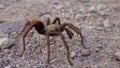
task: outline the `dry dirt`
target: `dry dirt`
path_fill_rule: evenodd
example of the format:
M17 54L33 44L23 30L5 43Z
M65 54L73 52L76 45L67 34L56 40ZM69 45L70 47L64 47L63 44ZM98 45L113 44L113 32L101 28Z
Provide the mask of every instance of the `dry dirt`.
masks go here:
M6 37L16 39L16 43L11 48L7 49L1 49L0 52L0 68L120 68L120 61L116 60L115 56L113 55L118 51L120 51L120 0L0 0L0 36L1 38ZM44 36L38 34L35 30L35 29L31 30L29 34L26 39L26 50L23 56L24 57L19 57L21 45L20 47L21 37L19 33L22 27L26 22L26 19L33 18L41 19L44 22L46 22L46 18L50 17L51 21L56 17L60 17L62 23L66 22L71 23L78 27L82 29L83 35L85 39L84 43L86 47L90 49L90 55L88 56L82 56L81 53L82 47L78 47L82 45L81 44L79 39L80 37L76 34L74 34L74 38L70 40L64 31L64 34L67 42L70 48L71 53L72 52L76 52L77 56L73 59L71 59L71 60L74 65L70 66L67 61L66 55L66 51L64 47L62 42L59 37L55 37L54 40L51 37L51 60L50 64L47 64L46 61L47 56L46 49L46 41Z

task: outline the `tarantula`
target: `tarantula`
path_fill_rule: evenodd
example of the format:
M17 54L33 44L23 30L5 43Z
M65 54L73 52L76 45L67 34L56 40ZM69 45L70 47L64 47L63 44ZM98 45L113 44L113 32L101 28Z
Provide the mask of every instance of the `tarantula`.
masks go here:
M67 59L70 65L72 65L71 61L70 60L70 55L69 48L65 40L65 38L63 34L61 33L64 31L66 31L68 36L72 39L73 33L73 32L68 29L70 28L74 31L78 34L80 35L81 39L81 43L84 48L86 48L84 45L83 40L83 36L80 29L74 26L73 24L69 23L62 23L61 25L60 18L56 17L54 21L51 23L50 22L50 18L47 19L47 24L44 24L41 20L35 19L31 19L27 20L27 22L23 28L21 32L22 34L22 50L20 56L22 56L25 50L25 38L29 31L34 27L37 31L38 33L46 36L47 44L47 53L48 51L47 55L48 55L47 59L47 63L49 63L50 59L50 41L49 37L52 36L60 36L62 41L63 41L64 45L67 50ZM55 22L59 21L58 22L58 23ZM67 28L68 26L69 28Z

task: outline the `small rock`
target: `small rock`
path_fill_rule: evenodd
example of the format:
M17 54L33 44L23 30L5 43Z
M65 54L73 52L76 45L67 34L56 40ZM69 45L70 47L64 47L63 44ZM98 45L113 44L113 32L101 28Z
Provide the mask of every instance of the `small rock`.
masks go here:
M9 34L1 32L0 33L0 38L5 37L9 37Z
M91 64L92 68L98 68L98 65L92 65Z
M3 62L2 59L0 59L0 66Z
M79 0L84 3L87 3L91 0Z
M26 0L28 2L31 0Z
M18 33L16 32L11 32L11 34L13 37L17 37L18 35Z
M2 49L11 47L14 43L16 41L14 39L4 38L0 38L0 48L2 48Z
M117 59L118 60L120 61L120 51L118 52L117 53L116 51L115 56Z
M12 68L12 66L10 65L6 66L3 68Z
M113 6L113 10L117 12L120 12L120 7L118 6L114 7Z
M2 9L6 6L0 4L0 9Z
M45 13L41 12L37 15L40 17L46 16L47 17L51 16L51 13L49 12L43 12Z
M120 23L119 23L115 26L120 27Z
M79 11L81 13L86 13L86 9L84 8L80 8Z
M17 66L15 67L20 68L20 65L18 64L15 65Z
M103 27L99 27L98 26L97 31L105 31L105 28Z
M77 53L73 51L72 53L71 51L71 58L73 58L77 56Z
M50 18L51 14L50 12L44 12L46 13L41 13L37 16L41 17L42 20L45 20L46 18Z
M62 7L63 6L58 3L54 3L53 7L56 9L61 9Z
M74 10L73 9L69 9L69 13L74 14Z
M9 49L5 49L4 52L5 53L9 53L11 51Z
M88 10L89 12L98 12L104 15L106 13L101 10L105 9L105 5L100 4L101 5L95 6L94 5L89 8ZM99 11L102 11L102 12L99 12Z
M105 26L103 27L112 28L113 27L113 23L108 19L106 19L103 24Z
M87 14L77 13L79 14L76 14L75 18L77 19L81 19L82 18L83 19L87 17Z
M109 15L104 11L98 11L97 13L102 16L104 16Z
M98 52L102 49L99 48L95 48L95 52Z
M105 31L110 32L114 29L108 28L106 29L105 30Z
M97 7L98 12L99 11L102 10L106 8L106 6L102 4L99 4Z
M90 12L96 12L97 11L97 7L96 6L92 6L87 10Z
M83 49L81 52L82 57L83 56L87 56L90 55L90 51L86 49Z

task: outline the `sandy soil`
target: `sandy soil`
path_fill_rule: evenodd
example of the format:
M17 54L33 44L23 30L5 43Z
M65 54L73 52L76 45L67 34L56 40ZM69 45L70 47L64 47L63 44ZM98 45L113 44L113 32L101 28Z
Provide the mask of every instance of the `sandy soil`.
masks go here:
M12 47L8 49L1 49L0 52L0 68L120 68L120 61L117 61L114 55L117 51L120 51L120 1L118 0L68 0L0 0L0 21L4 21L0 23L0 37L6 37L16 39L16 42L13 47ZM31 30L29 34L26 39L26 50L22 58L20 56L19 58L20 50L21 46L20 45L21 39L20 41L21 35L18 33L22 30L21 29L26 22L26 19L33 18L41 19L44 22L46 22L46 18L47 18L50 17L51 21L56 17L60 17L62 23L66 22L71 23L78 27L82 29L83 35L85 38L85 45L90 51L90 55L85 57L81 55L81 51L83 48L78 46L82 45L81 44L79 39L80 37L76 34L74 34L74 38L73 39L69 39L65 32L63 33L70 48L71 53L72 52L76 52L77 56L73 59L71 59L71 60L74 65L70 66L67 61L66 55L66 51L64 47L62 42L59 37L52 39L51 37L51 60L50 64L47 64L46 61L47 56L46 49L47 49L46 45L46 41L44 36L38 34L35 30L35 29Z

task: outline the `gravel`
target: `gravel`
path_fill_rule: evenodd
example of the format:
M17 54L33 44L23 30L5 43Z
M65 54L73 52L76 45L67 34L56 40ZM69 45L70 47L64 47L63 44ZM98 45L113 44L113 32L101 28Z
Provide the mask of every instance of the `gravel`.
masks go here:
M4 68L12 68L11 65L7 65L9 66L5 66Z
M112 28L113 27L113 23L108 19L107 18L104 22L104 27L108 28Z
M119 51L115 53L115 55L116 59L120 61L120 51Z
M77 53L73 51L72 53L71 51L71 58L75 58L77 55Z
M6 49L0 49L0 67L5 68L5 67L12 68L120 68L120 62L114 59L115 57L115 53L119 51L120 47L120 41L119 43L120 37L120 30L119 26L120 22L120 14L119 9L120 1L118 0L0 0L0 38L6 38L15 39L14 46L11 47ZM42 21L46 23L46 18L50 17L52 23L55 17L60 17L61 23L68 22L66 23L71 23L77 27L80 28L85 39L84 43L88 50L83 49L80 42L81 41L79 35L73 32L74 34L73 39L69 39L69 38L66 34L66 32L63 32L64 35L70 49L71 56L72 55L76 58L72 59L70 59L74 65L70 66L67 60L66 53L67 53L62 42L60 38L58 36L54 41L50 39L51 43L51 58L50 64L47 64L47 51L46 40L45 36L41 35L39 35L35 29L31 30L26 38L26 49L24 54L23 57L19 57L21 49L21 34L19 33L26 22L26 19L33 18L41 19ZM81 56L83 55L88 55L86 56Z
M86 56L90 55L90 51L87 49L82 49L81 54L82 56Z
M11 47L14 43L15 41L15 39L4 38L0 38L0 48L2 48L2 49Z

